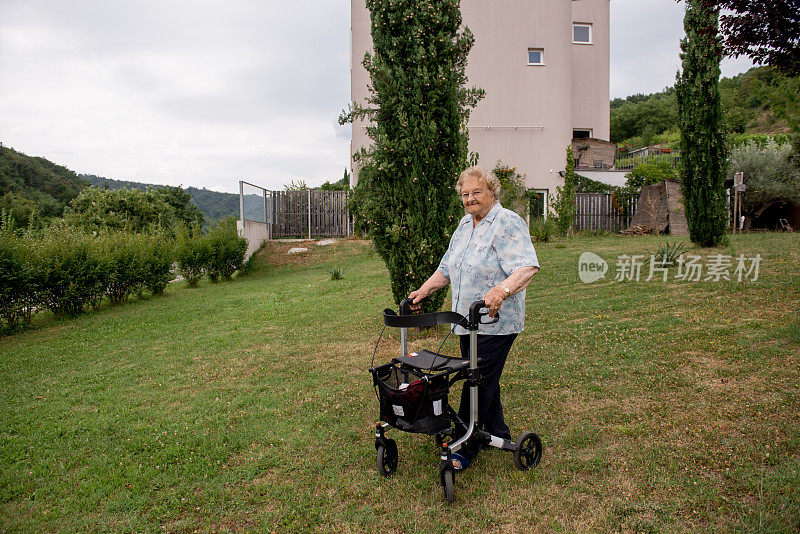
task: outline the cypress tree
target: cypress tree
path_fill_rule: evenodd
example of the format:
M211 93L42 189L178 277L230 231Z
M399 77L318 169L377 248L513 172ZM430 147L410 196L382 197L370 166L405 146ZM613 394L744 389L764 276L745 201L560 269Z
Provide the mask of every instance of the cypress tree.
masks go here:
M682 73L678 74L676 87L681 135L682 159L681 165L683 197L690 238L693 242L705 247L718 245L723 239L727 223L726 198L724 184L727 167L727 154L719 92L720 62L722 54L722 47L718 32L718 9L705 7L702 0L688 0L684 24L686 35L681 42Z
M450 237L464 211L454 188L460 172L468 165L467 122L470 110L483 96L483 90L465 88L467 56L475 40L468 28L461 29L462 20L459 0L367 0L366 5L370 12L373 53L367 53L362 63L370 75L369 95L365 105L354 103L349 112L340 116L340 123L360 119L367 121L366 131L373 144L356 155L359 166L359 187L366 198L363 203L364 216L377 250L388 267L394 299L398 302L423 283L434 271L448 246ZM423 305L427 311L440 309L446 294L441 291L432 295Z

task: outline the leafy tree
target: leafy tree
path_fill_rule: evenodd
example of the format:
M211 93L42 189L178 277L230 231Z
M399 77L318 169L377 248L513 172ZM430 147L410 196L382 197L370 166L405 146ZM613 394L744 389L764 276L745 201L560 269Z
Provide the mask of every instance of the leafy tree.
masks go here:
M339 181L331 183L332 182L327 181L319 188L322 190L350 190L350 175L347 169L345 167L343 177Z
M719 83L719 90L726 127L726 131L739 134L781 135L789 126L797 132L800 121L800 76L782 75L771 66L753 67L747 72L728 78L722 78ZM668 87L664 91L648 95L633 95L624 99L616 98L611 101L611 140L619 143L624 141L636 147L645 146L645 135L648 128L656 135L655 142L672 132L677 121L677 102L674 87Z
M4 211L8 214L9 220L13 221L14 225L19 228L23 227L39 212L39 204L17 193L12 192L8 192L0 196L0 210Z
M616 105L612 104L610 123L610 141L618 142L648 133L651 140L654 135L662 133L672 128L677 121L677 107L674 91L670 88L664 92L646 96L642 95L635 95L624 101L620 99L615 99Z
M173 208L175 221L183 222L189 225L196 224L203 226L204 218L203 214L197 206L193 204L190 194L180 187L166 186L156 190L158 195L169 205Z
M474 42L473 34L467 28L461 29L462 20L458 0L367 0L366 5L370 12L373 53L366 53L363 64L372 79L366 104L354 103L348 113L343 113L339 121L365 120L372 145L357 155L360 177L368 175L365 185L369 201L362 203L377 250L387 264L394 298L398 302L423 283L436 268L449 243L449 238L459 218L461 205L454 189L458 175L467 165L468 154L466 126L470 109L483 97L483 90L465 88L467 56ZM444 292L437 292L423 304L426 310L440 309L445 297Z
M790 139L791 147L791 151L788 157L788 160L795 170L796 172L800 173L800 134L795 133Z
M153 190L127 189L105 190L92 187L84 189L71 204L65 218L68 224L92 230L105 229L115 229L136 232L144 232L161 228L171 228L175 221L175 209L165 200L164 196Z
M760 147L754 142L750 142L743 146L731 150L732 172L743 172L747 189L742 196L743 212L749 221L756 220L770 208L782 204L792 204L800 207L800 170L793 167L790 157L792 151L788 148L780 148L771 139L764 148Z
M755 63L772 65L787 75L800 75L800 8L796 0L703 0L704 6L710 9L729 11L721 16L721 25L725 48L728 54L736 57L744 55L752 59Z
M331 183L330 181L327 181L321 185L319 189L324 190L345 190L345 191L350 189L350 176L347 169L345 168L343 177L339 181Z
M783 119L796 134L800 134L800 74L792 77L783 75L779 73L775 73L771 83L763 89L763 93L768 101L773 112L777 118Z
M725 233L727 218L724 183L726 172L726 149L721 106L718 86L722 48L718 34L718 13L715 9L704 7L700 0L689 0L683 25L687 36L681 41L682 72L678 76L676 87L681 135L682 157L681 161L682 189L688 226L691 240L702 246L717 246L722 240Z
M305 180L301 179L296 180L292 179L289 184L284 184L284 189L287 191L306 191L310 189L308 185Z
M189 187L184 190L189 196L193 204L197 206L203 216L203 222L209 222L224 219L228 217L239 217L239 194L217 192L202 188ZM139 182L123 181L100 177L93 175L83 174L79 176L91 184L102 189L140 189L144 190L153 189L158 190L167 186L146 184Z

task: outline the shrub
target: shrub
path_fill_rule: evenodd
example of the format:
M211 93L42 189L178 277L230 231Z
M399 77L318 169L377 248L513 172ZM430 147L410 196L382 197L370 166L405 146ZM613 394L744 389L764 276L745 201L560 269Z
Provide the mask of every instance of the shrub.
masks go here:
M677 181L678 177L677 173L671 166L669 162L663 160L652 163L646 163L638 166L626 174L626 187L637 189L640 192L643 187L661 182L665 180Z
M148 290L154 295L162 294L166 286L174 277L171 270L173 261L172 240L162 233L153 235L133 234L122 232L111 232L98 239L105 260L106 282L105 294L113 304L117 304L125 301L134 294L141 296L144 290Z
M35 295L29 259L29 252L24 241L14 234L13 220L10 213L2 213L3 222L0 228L0 325L5 324L7 328L14 329L23 324L29 324L36 309Z
M247 247L247 242L245 238L239 237L234 219L230 218L215 225L206 237L209 254L206 270L211 281L216 282L220 277L227 280L231 278L234 272L242 268Z
M527 211L528 205L528 199L524 176L516 172L516 167L510 167L498 161L492 173L497 177L501 184L501 192L499 200L502 206L515 212L524 218Z
M532 218L530 224L531 237L537 242L548 242L552 235L554 235L556 231L555 224L551 218L546 219L542 218Z
M149 237L144 256L145 261L143 285L154 295L161 295L166 287L175 277L172 267L174 260L174 240L168 239L162 235L157 235Z
M686 249L686 243L682 241L677 243L662 242L656 250L651 254L654 256L666 266L674 265Z
M42 230L35 236L29 235L31 256L32 280L38 295L37 300L57 315L75 316L82 312L86 304L98 301L105 291L107 278L106 263L93 235L68 227L53 226Z
M576 179L576 193L612 193L619 189L619 187L607 184L584 176L576 173L575 175Z
M118 304L126 301L131 294L140 291L144 275L141 251L142 236L120 232L113 232L102 239L103 244L102 249L105 262L106 279L105 294L112 304Z
M199 235L199 229L195 227L192 231L185 228L180 229L176 243L175 252L175 259L178 265L179 272L187 282L190 287L196 287L204 275L210 256L210 250L208 246L208 241Z
M769 139L763 147L755 141L750 141L741 147L735 148L731 151L732 172L743 172L747 188L743 196L743 211L749 219L757 219L770 207L786 203L800 206L800 172L792 164L790 147L779 147L776 141Z

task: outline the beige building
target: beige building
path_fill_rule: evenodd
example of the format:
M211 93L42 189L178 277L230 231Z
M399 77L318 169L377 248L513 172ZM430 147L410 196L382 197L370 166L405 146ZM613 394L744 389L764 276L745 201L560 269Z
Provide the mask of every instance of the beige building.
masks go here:
M469 84L485 89L487 95L472 112L469 124L469 149L479 154L479 163L490 171L499 160L525 174L528 188L552 194L564 179L558 174L565 169L566 149L574 137L587 137L605 140L609 139L609 0L462 0L461 5L464 23L475 34L475 43L468 59ZM368 75L360 62L371 45L369 14L363 0L352 0L351 52L351 88L353 101L363 102L367 95ZM361 123L353 123L351 154L370 142ZM357 169L353 170L351 180L357 180Z

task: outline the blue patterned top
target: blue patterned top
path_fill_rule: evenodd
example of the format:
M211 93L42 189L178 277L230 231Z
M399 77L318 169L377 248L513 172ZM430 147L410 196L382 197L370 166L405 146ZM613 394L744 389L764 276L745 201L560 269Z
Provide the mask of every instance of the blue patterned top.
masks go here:
M486 216L473 228L473 218L471 214L464 215L451 238L449 246L437 269L450 281L452 296L452 310L467 317L471 303L482 298L492 288L510 276L518 268L524 266L539 266L538 259L530 237L528 226L519 215L496 202ZM490 325L480 325L479 334L501 335L519 333L524 329L525 305L525 289L507 298L502 304L498 323ZM469 333L464 327L456 326L455 333L459 335Z

